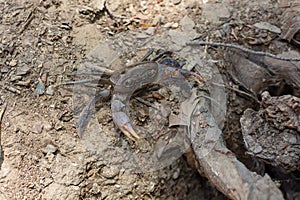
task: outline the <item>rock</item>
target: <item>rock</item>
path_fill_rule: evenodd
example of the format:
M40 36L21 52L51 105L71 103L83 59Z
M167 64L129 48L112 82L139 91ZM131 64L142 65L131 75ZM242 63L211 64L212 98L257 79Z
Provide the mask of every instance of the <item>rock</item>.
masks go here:
M300 122L296 119L300 112L300 98L289 95L277 96L271 97L268 92L263 92L262 97L262 105L259 111L255 111L249 108L246 110L240 120L241 124L243 139L248 154L253 156L269 164L283 168L287 171L294 171L300 169L300 150L296 147L299 142Z
M25 66L18 67L16 71L16 75L19 76L27 74L31 68L32 67L27 66L29 65L23 65Z
M181 19L180 22L181 27L182 31L189 31L193 29L195 25L194 21L186 15L186 16Z
M54 128L55 128L56 131L62 130L64 127L63 122L59 121L56 122L58 123L56 123Z
M37 95L39 95L44 94L45 90L45 87L42 81L39 79L38 83L35 90L34 89L34 94Z
M175 180L178 179L178 178L180 174L180 169L177 169L173 174L172 178Z
M176 44L181 45L179 46L183 46L190 40L188 39L190 38L186 37L186 33L176 30L170 30L169 32L169 36L170 36L172 41Z
M115 167L110 167L106 166L102 168L101 175L106 178L111 179L118 175L119 173L119 169Z
M43 126L41 122L35 122L32 127L32 131L33 133L40 134L42 132Z
M44 189L43 199L45 200L60 199L70 200L79 199L77 193L79 192L80 188L77 186L65 186L65 185L53 182L49 186Z
M259 29L268 30L268 31L280 34L281 32L280 28L278 28L278 27L271 24L267 22L257 22L259 23L255 23L253 26Z
M176 22L172 24L171 27L171 28L175 29L179 27L179 24Z
M47 146L41 149L42 152L46 154L49 153L55 153L56 152L58 148L55 146L51 144L47 144Z
M47 122L48 123L45 123L43 127L45 129L43 130L49 131L53 129L52 125L51 124Z
M4 164L1 168L0 175L0 179L2 179L6 177L11 171L11 166L7 165L9 166L4 166Z
M208 3L203 5L203 17L209 22L216 24L220 23L220 18L228 18L230 17L230 13L228 7L224 5L226 4L220 3Z
M193 1L187 4L186 7L188 9L192 9L196 8L199 3L199 2L195 0L196 1Z
M146 34L150 35L154 35L155 31L155 27L150 27L146 29L145 32Z
M53 96L54 95L54 91L53 86L52 84L51 86L49 86L46 90L45 94L48 95Z
M18 61L16 60L11 60L9 64L12 68L13 67L17 65L18 63Z
M175 5L177 5L181 3L181 0L174 0L171 2Z
M165 28L170 28L172 25L172 23L170 22L168 22L162 26Z
M22 78L22 76L11 75L13 76L10 77L10 81L13 82L17 80L23 79Z

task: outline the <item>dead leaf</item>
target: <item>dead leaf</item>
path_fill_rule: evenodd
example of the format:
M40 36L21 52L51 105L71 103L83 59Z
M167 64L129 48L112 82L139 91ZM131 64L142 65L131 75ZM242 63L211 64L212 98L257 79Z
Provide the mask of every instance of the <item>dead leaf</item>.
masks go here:
M300 62L294 61L285 61L272 58L268 57L265 57L264 62L264 63L270 71L275 75L272 76L278 77L284 80L287 84L293 88L293 95L299 97L300 97L300 78L299 80L300 74ZM281 53L277 56L286 57L300 57L300 55L298 52L290 50L290 51Z
M181 104L180 108L180 112L178 115L172 114L170 114L169 119L169 127L175 126L178 125L182 125L189 126L190 124L190 119L193 112L198 102L197 96L195 91L193 91L191 96L183 102Z
M280 2L279 6L285 9L283 14L282 15L281 20L282 26L283 24L282 31L282 32L280 36L281 38L289 41L290 42L292 41L300 45L300 4L295 1L280 1Z

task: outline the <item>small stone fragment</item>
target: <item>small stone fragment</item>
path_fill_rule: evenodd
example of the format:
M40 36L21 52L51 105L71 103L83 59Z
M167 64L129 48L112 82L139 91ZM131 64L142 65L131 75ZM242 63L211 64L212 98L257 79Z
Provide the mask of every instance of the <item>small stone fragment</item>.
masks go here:
M194 28L195 24L195 23L192 19L187 16L184 16L180 21L181 29L184 31L190 31Z
M150 35L154 35L155 31L155 28L154 27L150 27L146 29L145 32L146 34Z
M172 23L170 22L168 22L162 26L165 28L170 28L172 25Z
M51 124L47 122L47 123L44 124L44 130L49 131L53 128Z
M8 73L9 71L9 66L8 68L5 64L4 66L1 66L0 72L3 73Z
M22 78L22 76L11 75L13 76L10 77L10 81L13 82L17 80L23 79Z
M174 0L172 1L174 5L177 5L181 3L181 0Z
M257 22L259 23L255 23L254 26L255 27L259 29L265 30L269 30L268 31L280 34L281 32L281 30L277 27L267 22Z
M46 154L49 153L55 153L56 152L58 148L55 146L51 144L47 144L47 146L41 149L42 152Z
M54 95L54 92L53 85L49 86L46 90L46 94L52 96Z
M27 65L20 67L18 67L16 71L16 75L20 76L23 75L27 74L28 72L31 68Z
M179 27L179 24L176 22L172 24L171 27L171 28L175 29Z
M11 60L9 64L12 68L13 67L17 65L17 60Z
M111 179L115 177L115 176L119 174L119 169L115 167L110 167L106 166L102 168L102 171L101 175L106 178Z
M43 126L41 122L35 122L32 127L32 132L38 134L40 134L42 131Z
M178 178L180 174L180 170L178 170L180 169L176 170L173 174L172 178L175 180L178 179Z
M56 123L54 128L55 128L56 131L62 130L64 128L63 124L64 123L60 121L56 121L58 122Z
M21 86L29 86L31 82L30 80L25 80L27 81L18 81L17 84Z
M37 86L35 90L34 89L34 94L37 95L39 95L44 94L45 90L45 87L42 81L41 80L40 78Z
M47 83L47 77L48 77L47 73L43 73L41 77L41 81L44 83Z

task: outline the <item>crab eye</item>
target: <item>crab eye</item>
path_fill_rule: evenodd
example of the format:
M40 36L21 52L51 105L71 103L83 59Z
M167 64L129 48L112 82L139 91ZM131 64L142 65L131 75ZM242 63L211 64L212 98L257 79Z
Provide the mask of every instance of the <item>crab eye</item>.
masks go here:
M129 78L124 81L124 86L128 88L132 87L134 83L135 82L131 80L133 79Z
M148 72L146 73L148 77L152 77L155 76L156 72L156 70L152 69L150 71L146 71Z

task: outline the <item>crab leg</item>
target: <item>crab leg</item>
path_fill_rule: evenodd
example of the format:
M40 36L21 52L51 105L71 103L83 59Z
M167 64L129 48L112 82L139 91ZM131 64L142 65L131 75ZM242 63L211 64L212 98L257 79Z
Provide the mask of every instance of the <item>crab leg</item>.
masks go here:
M111 103L112 117L117 127L130 139L136 141L142 139L134 130L130 120L128 111L129 103L130 98L135 91L150 83L152 83L157 79L158 71L158 64L154 62L144 62L139 64L128 70L125 74L121 74L114 88L114 90Z

